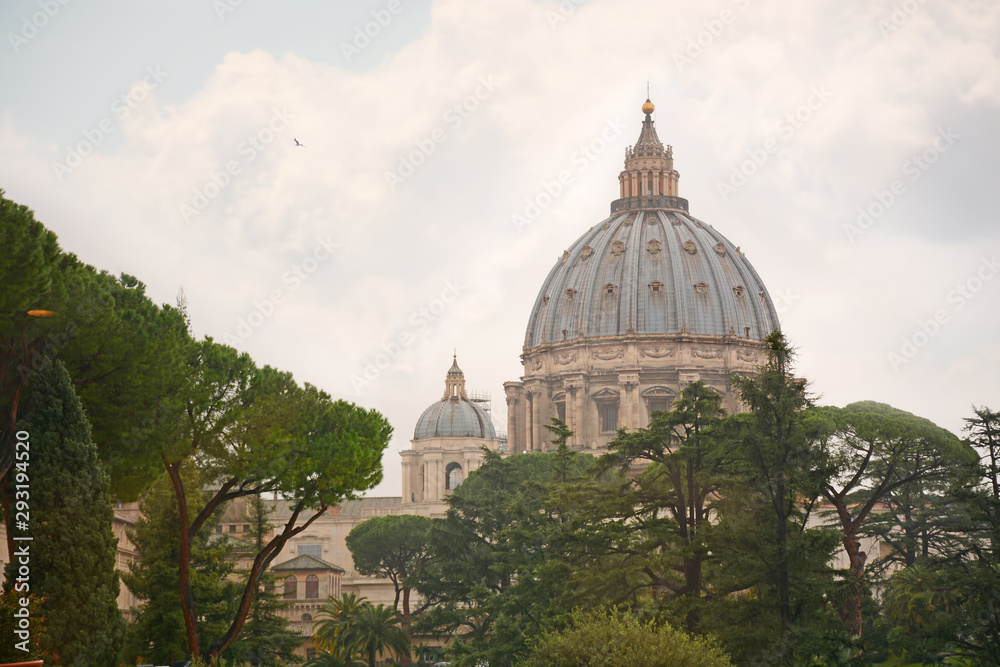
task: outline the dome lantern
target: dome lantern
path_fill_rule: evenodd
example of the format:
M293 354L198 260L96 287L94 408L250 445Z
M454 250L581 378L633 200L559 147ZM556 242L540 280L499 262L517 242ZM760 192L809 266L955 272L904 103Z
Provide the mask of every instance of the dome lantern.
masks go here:
M645 114L640 135L635 145L626 148L624 169L619 176L621 198L612 203L612 212L621 210L649 208L673 208L687 211L687 202L679 197L678 184L679 174L674 168L673 163L672 146L664 144L659 140L651 114L656 106L647 98L641 109Z

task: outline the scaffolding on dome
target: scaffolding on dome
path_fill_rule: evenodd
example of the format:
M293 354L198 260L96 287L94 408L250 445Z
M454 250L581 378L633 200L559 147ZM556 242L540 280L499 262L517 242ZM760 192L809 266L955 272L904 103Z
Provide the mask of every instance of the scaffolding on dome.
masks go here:
M490 392L480 391L470 391L468 394L468 399L481 407L492 419L491 400L491 396Z

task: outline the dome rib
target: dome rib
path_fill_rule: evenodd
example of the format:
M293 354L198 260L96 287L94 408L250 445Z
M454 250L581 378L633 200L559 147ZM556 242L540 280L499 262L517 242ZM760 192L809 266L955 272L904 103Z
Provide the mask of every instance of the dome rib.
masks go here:
M679 334L686 330L689 334L746 336L745 327L750 327L750 338L760 340L778 326L777 314L761 280L750 264L721 233L694 217L677 210L648 210L614 215L588 230L569 247L565 263L560 258L547 276L530 315L525 338L525 350L563 341L562 330L566 330L566 340L624 334ZM655 281L664 283L660 295L652 294L648 285ZM646 248L654 238L661 245L658 254L650 254ZM604 295L604 286L610 283L617 287L614 296ZM616 256L612 251L616 241L624 243L624 251ZM566 289L576 290L573 301L566 301ZM588 245L593 253L584 261L583 250ZM629 214L636 215L632 225L624 225ZM694 244L694 254L684 248L689 240ZM726 253L722 257L715 250L720 242ZM743 286L743 297L737 297L733 289ZM695 286L702 283L708 286L701 293Z

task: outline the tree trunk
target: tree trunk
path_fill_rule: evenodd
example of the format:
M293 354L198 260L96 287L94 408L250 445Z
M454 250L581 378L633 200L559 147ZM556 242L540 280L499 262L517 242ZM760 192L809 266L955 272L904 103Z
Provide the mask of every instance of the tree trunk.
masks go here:
M402 590L402 605L403 609L402 614L402 626L407 635L410 639L412 645L412 636L409 629L410 623L410 608L409 604L410 590L409 586L404 586ZM410 663L410 656L408 654L401 656L401 663L402 667L409 667Z
M214 663L237 637L243 626L252 604L261 577L274 558L291 538L307 529L314 521L326 512L326 505L321 505L314 514L302 526L294 527L302 510L301 500L286 523L282 532L274 537L262 551L258 552L251 569L236 616L224 635L214 641L209 649L209 657Z
M178 518L180 541L179 572L179 584L181 604L188 641L190 657L196 659L200 658L200 653L197 628L195 619L193 595L190 582L190 562L191 558L188 519L188 513L183 483L180 477L179 464L171 464L164 462L173 487L178 504Z

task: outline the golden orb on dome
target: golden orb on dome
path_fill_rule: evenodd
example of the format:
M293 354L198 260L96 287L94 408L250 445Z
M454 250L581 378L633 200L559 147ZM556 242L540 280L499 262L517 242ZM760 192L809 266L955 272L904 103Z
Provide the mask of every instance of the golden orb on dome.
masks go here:
M642 106L642 112L648 115L654 111L655 107L653 103L648 99L647 99L645 103Z

